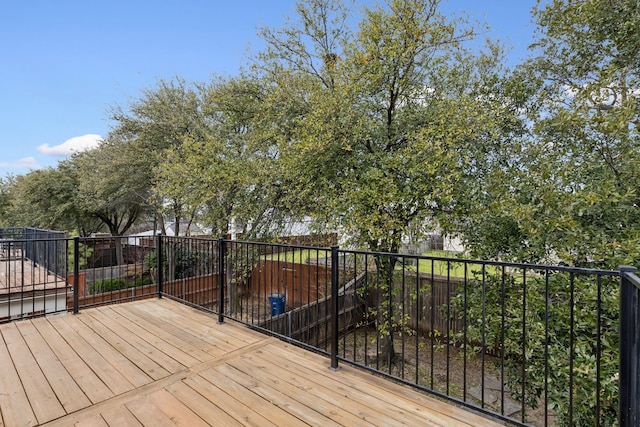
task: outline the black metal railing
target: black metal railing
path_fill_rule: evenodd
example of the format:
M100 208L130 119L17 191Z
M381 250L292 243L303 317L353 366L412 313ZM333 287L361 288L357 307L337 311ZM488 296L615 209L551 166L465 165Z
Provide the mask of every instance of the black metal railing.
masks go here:
M640 279L636 274L637 268L624 266L620 268L621 272L620 323L620 379L619 383L620 405L619 422L621 426L636 426L640 424L640 323Z
M638 300L640 281L633 268L609 271L460 259L441 252L409 255L291 245L198 238L156 236L144 238L110 237L62 239L64 250L55 240L54 251L72 274L54 281L63 285L56 291L67 298L65 309L78 313L84 307L151 297L167 297L215 314L219 323L232 319L328 356L330 369L339 369L341 363L349 363L430 392L514 425L637 425L639 386L638 364L640 336ZM48 313L35 309L33 298L38 292L21 284L20 292L10 294L11 302L33 307L22 314L11 313L5 320Z
M230 317L331 356L330 367L338 370L339 361L357 365L431 392L508 422L523 425L608 425L618 417L619 272L468 260L439 255L421 256L266 244L223 240L219 242L220 251L217 282L218 304L212 307L222 321Z
M111 303L129 301L142 298L154 297L158 295L158 287L157 278L162 276L158 271L166 268L156 247L158 239L153 236L147 237L125 236L101 236L99 237L83 237L73 239L73 250L69 252L74 254L69 261L71 273L69 278L74 290L73 301L73 311L77 313L79 309ZM168 277L166 272L163 277Z
M8 255L7 248L12 250L8 252L13 256L23 256L56 275L63 275L67 273L65 261L59 254L64 253L66 233L59 231L45 230L26 227L13 227L11 228L0 228L0 242L4 242L4 250L0 252L0 259ZM8 248L8 242L11 242L11 248Z
M67 309L66 253L67 241L63 233L21 228L13 229L0 229L0 250L0 322L26 318L63 311Z

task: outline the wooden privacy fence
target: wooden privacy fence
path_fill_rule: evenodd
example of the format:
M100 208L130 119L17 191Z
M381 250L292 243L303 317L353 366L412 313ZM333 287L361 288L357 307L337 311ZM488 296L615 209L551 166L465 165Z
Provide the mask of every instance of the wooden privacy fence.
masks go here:
M411 329L415 330L422 334L428 334L433 331L437 331L442 334L462 332L464 325L463 319L458 319L457 313L452 310L451 305L452 300L457 293L459 287L464 286L464 279L427 274L420 274L417 281L415 273L409 277L405 277L404 292L395 297L398 303L404 297L403 303L408 317L407 326ZM396 282L396 286L402 286L402 284Z
M253 269L248 279L248 285L255 296L264 298L272 294L286 294L286 308L291 309L297 308L322 299L330 293L331 269L324 266L271 260L260 260Z
M264 321L258 326L274 332L320 348L325 347L331 338L331 329L329 325L331 313L332 296L329 295L318 300L286 312ZM364 273L349 282L338 291L338 331L340 335L359 324L363 317L364 300L357 295L357 289L364 277Z

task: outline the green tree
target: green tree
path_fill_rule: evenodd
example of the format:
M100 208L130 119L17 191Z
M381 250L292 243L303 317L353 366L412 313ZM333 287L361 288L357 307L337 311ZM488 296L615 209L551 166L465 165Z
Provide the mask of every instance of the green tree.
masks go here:
M509 167L494 170L487 190L493 196L480 202L470 222L476 230L466 234L471 244L481 255L499 255L505 260L559 262L579 266L596 266L613 269L622 264L636 264L640 239L638 196L639 175L638 125L640 118L640 7L636 1L625 0L613 2L603 0L565 1L558 0L540 4L537 14L539 29L536 45L540 54L521 69L530 83L524 92L539 88L531 98L528 111L532 126L530 138L518 142L518 149L504 157ZM500 232L492 234L490 223L500 224ZM493 245L500 250L491 254Z
M529 106L530 135L518 141L504 157L501 167L493 167L486 176L486 191L475 195L469 216L463 221L465 236L477 255L516 261L562 263L566 265L615 269L622 264L638 265L640 236L639 173L638 124L640 116L640 5L637 1L577 0L540 1L536 15L539 26L536 48L540 54L520 69L521 75L526 77L525 92L532 95ZM546 284L536 278L527 285L527 325L541 325L549 314L554 326L552 341L547 341L541 328L533 327L527 332L531 347L548 344L552 362L546 374L544 360L537 354L528 354L525 362L510 357L509 376L515 384L525 384L529 403L534 404L547 380L550 388L549 401L560 425L594 425L598 417L601 425L612 425L616 423L618 346L617 325L618 285L616 281L599 283L579 278L572 282L560 275L549 278L551 297L541 298ZM501 297L487 280L487 325L498 324L500 313L491 313L491 304L499 304ZM570 411L566 379L569 373L568 355L573 342L574 404ZM506 353L517 354L522 338L509 329ZM508 293L516 298L505 303L517 307L524 291L521 284L513 282ZM568 311L573 311L575 328L572 335ZM526 378L521 378L522 363L527 363ZM476 288L467 298L478 298L480 290ZM596 327L598 314L602 330L599 336ZM600 402L600 413L595 412L596 402ZM598 395L596 385L598 378L601 382ZM600 357L600 365L596 367L596 355ZM602 284L602 295L595 293ZM506 322L518 321L507 316Z
M183 144L205 140L207 122L203 111L206 100L202 91L198 84L190 83L179 77L169 80L158 80L156 87L143 90L141 96L125 107L115 107L110 115L116 123L111 135L130 155L127 159L135 169L138 180L146 182L147 192L141 194L158 221L162 232L166 233L165 218L175 221L176 235L180 233L180 226L184 219L191 221L196 213L195 206L185 205L186 195L152 190L162 187L161 178L156 174L168 164L167 153L173 150L179 153ZM174 157L170 160L181 162L182 156Z
M355 16L339 1L312 0L299 3L297 8L300 21L278 31L264 30L263 35L268 44L254 68L269 91L269 120L277 124L277 131L272 134L280 158L289 173L297 179L295 189L299 196L314 203L304 204L315 218L352 236L354 244L381 252L397 252L402 238L414 225L445 218L464 198L465 182L483 160L474 156L487 143L513 131L504 117L514 120L510 100L493 91L501 77L499 72L500 48L490 44L482 54L475 55L465 48L464 42L476 36L474 30L462 21L449 21L437 12L438 0L397 0L363 10L357 32L347 26ZM391 336L392 325L399 323L389 304L378 311L378 327L383 339L382 358L390 364L395 356ZM395 257L379 257L378 268L382 274L381 301L390 301Z
M202 113L207 126L200 138L187 138L181 145L172 147L164 152L164 161L155 169L158 177L155 189L158 195L180 201L196 210L205 224L210 225L213 235L226 236L232 222L242 225L244 238L265 237L278 228L282 218L281 200L284 193L281 176L276 159L268 144L261 140L261 134L256 131L257 119L261 114L263 90L259 82L246 78L240 77L233 79L218 79L199 88L202 99Z
M76 190L78 185L77 176L69 162L60 162L56 168L51 167L44 169L32 171L26 174L16 176L7 181L5 189L6 205L5 217L7 225L57 230L77 230L82 235L88 235L100 228L101 222L81 207L76 198Z
M16 178L12 175L8 175L0 179L0 226L5 226L10 225L11 217L9 213L11 209L12 203L12 198L11 191L13 187Z
M131 146L112 140L107 139L100 146L95 149L75 154L71 160L78 173L77 201L82 209L100 220L113 236L123 236L145 212L148 206L147 202L150 192L149 184L144 178L144 173L139 173L140 167L147 166L142 159L139 164L134 161L142 158L134 155L129 151ZM116 238L116 258L119 265L124 263L121 240Z

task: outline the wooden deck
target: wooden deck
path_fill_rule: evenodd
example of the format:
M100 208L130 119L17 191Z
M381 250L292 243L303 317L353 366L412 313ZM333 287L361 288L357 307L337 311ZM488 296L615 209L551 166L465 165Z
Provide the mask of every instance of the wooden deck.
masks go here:
M328 369L329 359L251 330L233 321L217 325L215 317L167 299L152 299L83 310L79 315L66 313L0 325L0 426L46 425L51 426L203 426L207 425L312 426L486 426L499 425L477 415L346 365L336 372Z
M0 258L0 296L10 294L29 292L51 291L62 290L69 287L65 279L51 274L43 267L35 265L33 261L23 258L21 255L4 258Z

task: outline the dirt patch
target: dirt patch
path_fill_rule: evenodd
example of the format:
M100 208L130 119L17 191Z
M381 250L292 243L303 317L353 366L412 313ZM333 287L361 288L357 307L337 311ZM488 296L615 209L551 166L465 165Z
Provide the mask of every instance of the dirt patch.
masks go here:
M361 328L340 338L339 351L342 357L393 376L504 415L510 418L522 421L522 403L510 393L507 383L507 376L500 371L501 358L477 353L469 346L466 352L462 349L450 345L446 345L440 340L406 334L394 334L394 348L396 355L390 366L384 361L378 359L378 344L374 328ZM545 426L544 401L541 400L536 408L525 406L525 422L534 426ZM549 426L554 424L554 417L549 413Z

